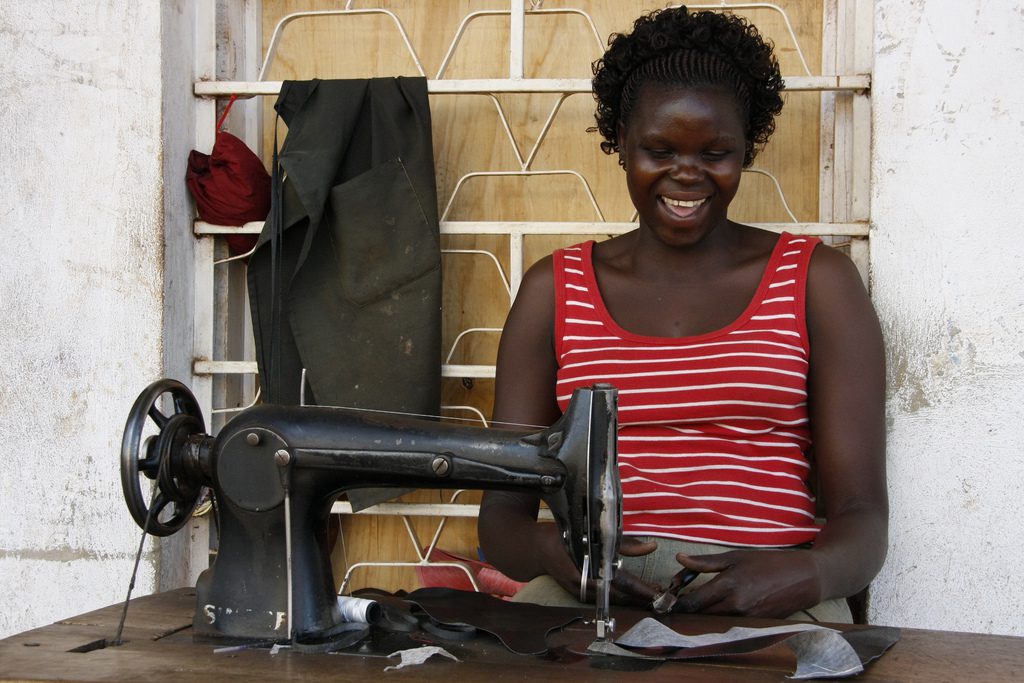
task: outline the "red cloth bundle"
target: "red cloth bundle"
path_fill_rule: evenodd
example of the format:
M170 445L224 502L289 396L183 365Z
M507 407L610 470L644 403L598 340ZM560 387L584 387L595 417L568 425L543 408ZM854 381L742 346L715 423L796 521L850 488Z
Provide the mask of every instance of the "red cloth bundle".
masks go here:
M196 203L199 216L202 220L217 225L240 226L247 222L265 220L270 210L271 198L271 179L259 158L238 138L228 132L218 131L212 152L208 155L194 150L189 153L186 183ZM228 235L226 239L232 251L237 254L247 253L253 248L258 237L254 235Z

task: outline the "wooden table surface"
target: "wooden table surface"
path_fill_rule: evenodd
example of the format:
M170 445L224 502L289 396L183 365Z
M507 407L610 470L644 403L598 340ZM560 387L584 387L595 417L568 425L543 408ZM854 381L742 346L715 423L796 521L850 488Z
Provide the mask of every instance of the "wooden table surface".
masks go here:
M575 656L564 650L557 656L526 656L510 653L493 637L482 635L466 643L435 642L459 658L459 662L436 656L421 665L384 672L384 668L399 661L379 654L304 654L286 649L273 656L266 650L254 649L216 654L212 644L192 642L191 623L194 607L194 590L185 589L133 599L120 646L94 647L114 638L122 606L116 605L0 640L0 681L146 681L150 683L181 681L365 681L375 679L451 682L455 681L644 681L650 683L665 681L755 682L787 680L795 661L785 646L775 646L760 653L726 661L649 663L615 658ZM959 681L994 683L1024 680L1024 638L908 629L903 629L900 641L855 680L924 682ZM778 623L762 620L678 615L670 625L680 631L691 633L722 631L733 625L763 626ZM411 641L407 635L395 635L400 640L377 643L377 651L384 652L426 644L423 640ZM645 614L618 608L614 612L621 633ZM586 638L581 626L576 639ZM571 630L562 637L572 641Z

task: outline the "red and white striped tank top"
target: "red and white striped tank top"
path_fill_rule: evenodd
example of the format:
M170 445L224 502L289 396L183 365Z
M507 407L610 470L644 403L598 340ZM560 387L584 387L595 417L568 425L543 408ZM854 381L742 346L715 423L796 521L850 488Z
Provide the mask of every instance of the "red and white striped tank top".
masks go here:
M809 489L807 383L809 348L805 316L805 285L810 257L818 239L782 234L751 303L736 321L721 330L687 338L651 337L629 333L614 322L601 299L592 263L593 241L555 251L557 398L563 412L575 388L606 381L619 389L619 460L623 494L624 534L649 535L736 546L793 546L813 541L819 529L815 522L815 503Z

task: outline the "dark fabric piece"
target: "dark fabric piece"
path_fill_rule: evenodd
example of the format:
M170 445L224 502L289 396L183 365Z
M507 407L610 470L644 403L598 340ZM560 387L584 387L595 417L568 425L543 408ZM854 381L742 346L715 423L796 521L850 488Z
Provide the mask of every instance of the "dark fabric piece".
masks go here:
M204 221L218 225L240 226L247 222L265 220L270 209L271 199L271 179L259 158L239 139L230 133L218 131L213 149L209 155L193 150L189 154L186 175L186 183L196 204L198 215ZM256 237L251 235L226 235L227 243L234 253L246 253L256 244Z
M302 367L308 370L307 403L435 414L440 406L440 258L429 110L425 78L390 78L367 80L285 82L275 107L288 127L288 136L279 153L279 164L288 179L283 183L279 227L269 220L251 259L248 276L261 384L268 403L298 404ZM274 229L280 229L279 278L281 330L273 334L272 241Z
M546 636L550 632L592 614L592 610L586 610L568 607L554 607L504 601L486 594L442 588L422 588L405 595L404 600L416 604L438 623L467 624L496 636L509 650L518 654L542 654L547 652Z

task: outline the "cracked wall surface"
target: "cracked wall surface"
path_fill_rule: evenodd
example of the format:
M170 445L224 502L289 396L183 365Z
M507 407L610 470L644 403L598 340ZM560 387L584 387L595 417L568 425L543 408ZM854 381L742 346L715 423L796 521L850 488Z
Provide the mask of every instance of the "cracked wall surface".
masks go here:
M5 139L0 151L0 220L6 251L0 273L0 443L5 451L0 463L0 584L8 598L0 615L0 637L124 599L140 533L126 512L120 489L118 452L124 422L135 395L161 370L163 279L160 64L159 59L159 3L139 3L131 0L63 1L9 0L0 4L0 125ZM147 551L136 590L144 594L154 587L156 556Z
M1024 8L1012 2L917 0L875 0L875 60L872 91L874 126L871 262L874 299L886 334L889 365L889 468L891 507L891 540L888 561L872 587L871 618L881 623L953 630L1024 634L1024 584L1018 575L1024 560L1024 517L1018 503L1024 468L1024 245L1019 237L1024 201L1020 188L1024 175L1019 156L1024 138L1024 95L1015 80L1024 72Z

